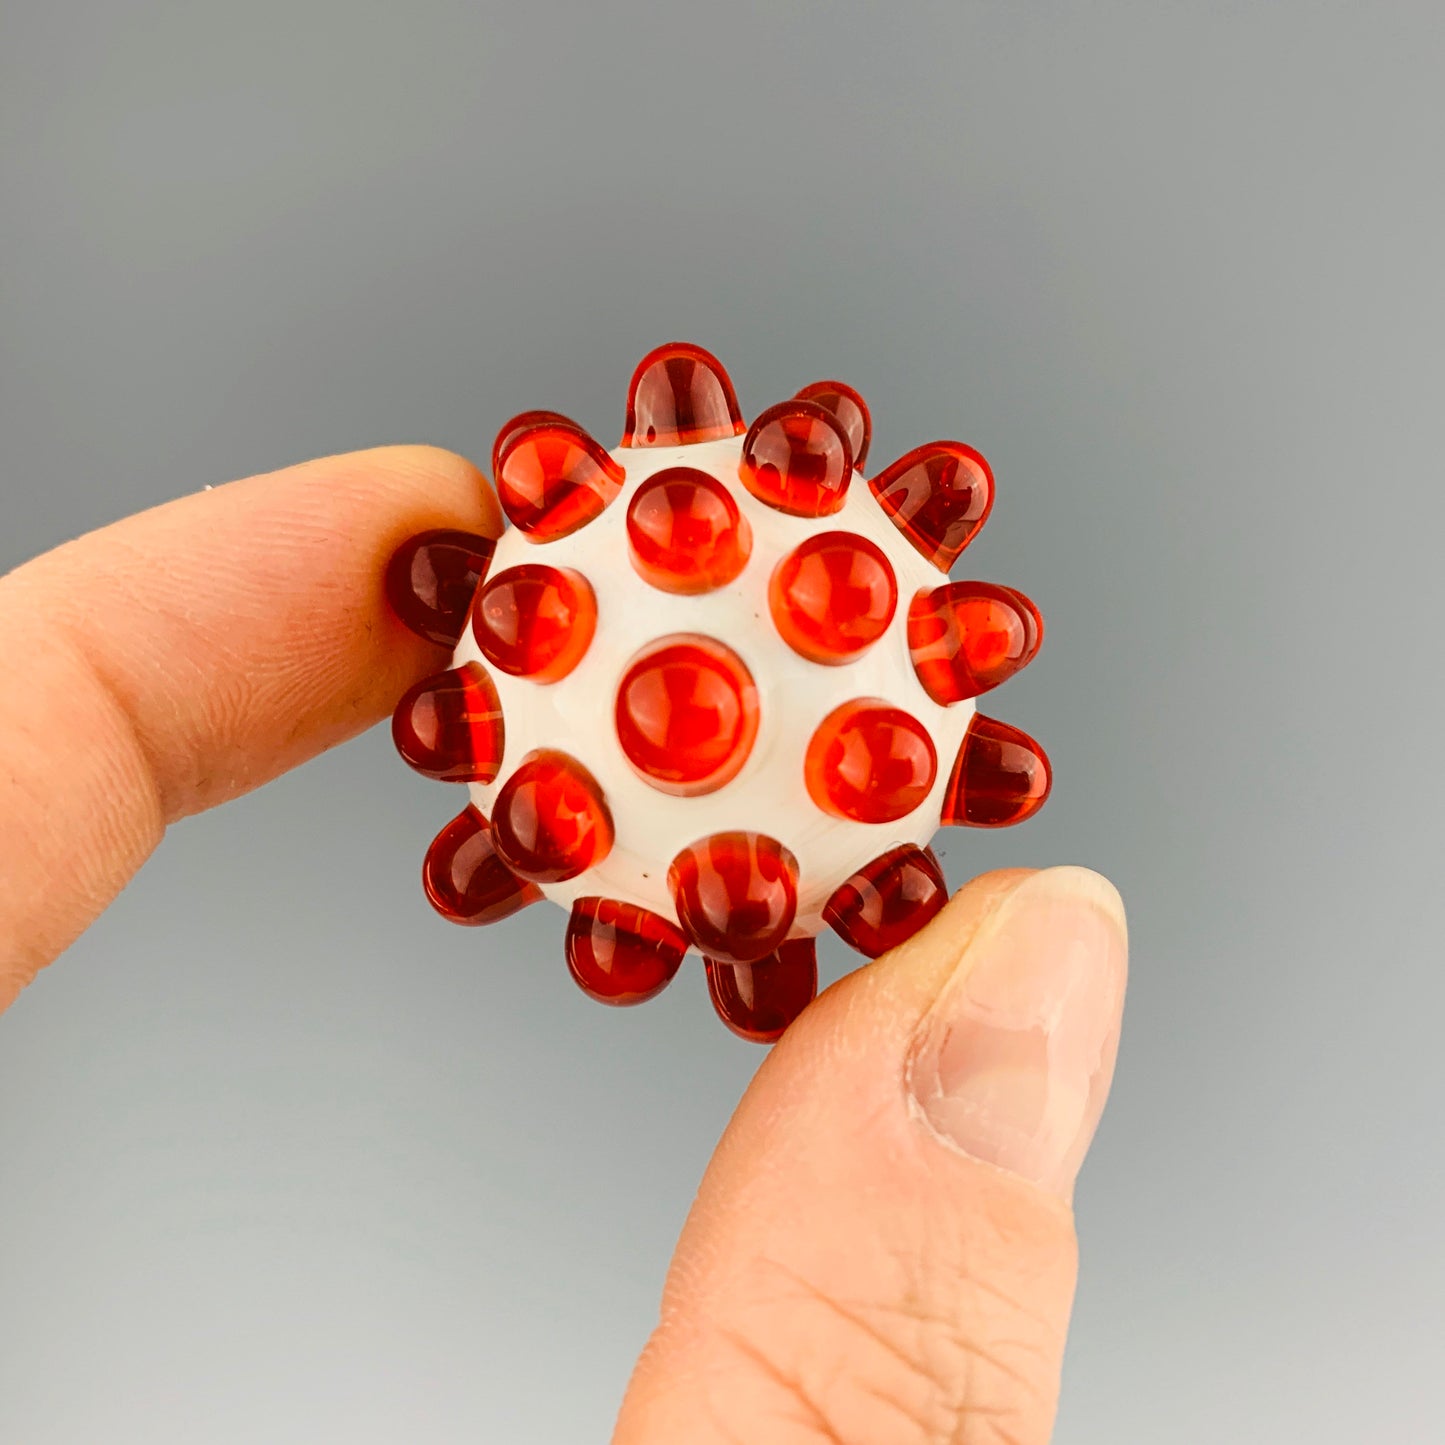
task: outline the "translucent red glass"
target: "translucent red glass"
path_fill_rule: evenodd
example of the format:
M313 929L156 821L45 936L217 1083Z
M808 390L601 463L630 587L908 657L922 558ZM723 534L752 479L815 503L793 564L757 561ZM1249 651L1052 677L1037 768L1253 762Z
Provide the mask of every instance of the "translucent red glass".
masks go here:
M611 815L597 781L579 761L560 750L542 749L530 753L500 788L493 808L492 841L501 858L516 874L539 883L562 882L601 862L611 849L614 835Z
M936 751L926 728L908 713L880 699L856 699L840 705L823 720L810 740L805 761L805 778L810 795L819 808L834 815L863 823L884 823L904 817L922 803L936 778Z
M1047 757L1037 742L1019 729L977 713L971 721L946 791L941 822L990 828L1011 825L1031 817L1045 803L1051 787L1051 772Z
M796 393L798 398L816 402L834 415L840 422L848 439L854 467L860 470L864 465L871 441L871 417L866 402L855 389L840 381L828 380L812 383Z
M853 465L848 439L841 423L827 410L813 401L793 399L769 408L756 419L745 437L739 467L739 479L757 500L793 516L818 517L836 513L844 503Z
M769 602L773 621L783 639L800 655L820 664L839 664L856 658L885 632L894 614L898 595L893 571L882 551L870 541L852 533L831 531L808 538L779 562L769 582Z
M694 795L714 791L736 775L752 748L759 722L758 694L751 675L736 654L713 639L691 634L677 634L659 639L634 658L623 675L614 705L615 723L621 748L640 775L662 791L677 795Z
M729 963L709 956L704 960L710 996L719 1018L732 1032L752 1042L767 1043L777 1040L815 997L817 990L816 948L812 937L785 941L768 957L747 963Z
M426 678L412 687L399 702L392 716L393 741L400 755L414 770L434 779L452 782L490 782L498 772L504 749L504 727L501 706L492 680L478 663L468 663Z
M585 431L579 424L563 414L551 410L540 409L526 411L512 418L499 432L494 442L492 453L492 474L495 479L501 471L501 460L513 441L526 431L543 424L556 425L579 433Z
M836 889L823 910L823 918L847 944L869 957L876 957L910 938L939 912L947 901L947 889L940 865L930 850L910 845L898 845L871 861Z
M469 807L438 834L427 852L423 869L423 886L430 903L441 915L458 924L479 925L500 921L544 896L536 886L515 876L495 853L486 820L476 808Z
M919 682L934 700L945 705L978 696L1008 679L1035 658L1044 631L1041 615L1029 599L1014 589L981 582L954 582L916 596L910 608L907 625L910 653Z
M715 834L701 839L676 855L669 870L669 883L684 934L707 956L729 963L750 963L768 956L783 942L793 921L797 902L797 864L792 854L777 841L763 834L738 831Z
M599 515L620 491L626 473L595 440L574 425L561 419L525 425L509 423L499 438L495 476L499 500L510 521L536 541L549 541L567 535Z
M683 466L665 469L644 481L628 505L627 526L631 560L636 571L654 587L676 594L697 594L712 590L739 576L752 548L751 530L725 486L705 472Z
M941 570L947 571L985 522L993 500L994 480L987 462L979 452L961 443L943 441L925 444L896 461L868 483L880 503L918 552Z
M629 389L622 447L674 446L733 437L745 430L733 385L721 363L707 351L688 343L668 343L647 354L636 368Z
M384 589L391 608L410 630L439 645L453 646L464 630L471 602L486 573L495 545L492 539L455 529L434 529L413 536L393 555L385 572Z
M544 683L554 682L575 668L592 640L596 624L596 602L591 587L580 573L543 564L525 564L500 571L483 586L473 609L473 633L485 657L502 672Z
M600 897L585 897L575 900L566 932L565 949L568 966L575 981L591 997L606 1004L627 1005L643 1002L659 993L677 973L687 949L687 940L674 925L653 912L631 904Z

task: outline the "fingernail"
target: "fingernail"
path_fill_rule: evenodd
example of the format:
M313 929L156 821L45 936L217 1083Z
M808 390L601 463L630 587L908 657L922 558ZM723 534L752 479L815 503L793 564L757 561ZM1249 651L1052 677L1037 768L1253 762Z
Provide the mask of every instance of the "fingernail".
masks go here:
M925 1124L944 1140L969 1155L1019 1175L1067 1200L1107 1098L1118 1040L1127 967L1127 939L1122 901L1111 883L1087 869L1062 866L1031 875L983 922L924 1021L909 1062L909 1085Z

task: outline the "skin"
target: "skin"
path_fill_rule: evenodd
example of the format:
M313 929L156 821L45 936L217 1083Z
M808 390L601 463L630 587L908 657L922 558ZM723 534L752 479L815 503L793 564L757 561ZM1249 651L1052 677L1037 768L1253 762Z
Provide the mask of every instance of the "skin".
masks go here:
M866 1445L1042 1445L1051 1433L1076 1265L1071 1189L1111 1077L1123 990L1122 913L1109 885L1080 869L992 873L970 883L916 938L822 994L764 1060L716 1151L676 1251L656 1331L638 1363L617 1423L616 1445ZM410 682L445 665L445 652L411 635L389 613L380 590L386 559L413 532L444 525L497 535L502 518L488 483L467 460L435 449L406 446L325 459L194 494L62 546L0 579L0 632L13 665L0 680L0 1010L98 916L159 844L169 823L249 791L385 718ZM1089 1046L1075 1086L1044 1095L1052 1109L1067 1108L1067 1133L1046 1148L1016 1125L1038 1126L1037 1059L994 1057L969 1109L924 1116L914 1074L979 959L1008 960L1025 924L1043 936L1046 962L1054 924L1061 956L1098 924L1117 943L1043 1035L1047 1057L1068 1063L1069 1018L1082 1018ZM1065 892L1074 900L1067 915L1049 902Z

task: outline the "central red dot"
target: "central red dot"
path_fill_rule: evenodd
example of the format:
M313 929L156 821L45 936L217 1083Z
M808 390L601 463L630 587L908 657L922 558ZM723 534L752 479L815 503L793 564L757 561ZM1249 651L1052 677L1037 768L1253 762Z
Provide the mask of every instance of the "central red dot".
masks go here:
M646 581L661 590L682 594L704 593L733 580L743 569L751 549L751 533L728 489L707 473L688 467L672 467L655 474L641 485L628 507L627 528L633 566Z
M757 731L759 710L756 686L747 669L734 653L711 638L682 634L661 639L635 657L623 677L616 699L615 718L619 741L630 762L645 779L661 791L677 795L694 795L713 791L735 777L750 752Z
M776 567L769 585L770 610L777 630L793 650L813 662L836 665L854 659L886 631L896 608L897 592L894 574L883 552L867 539L836 530L811 537L790 552Z

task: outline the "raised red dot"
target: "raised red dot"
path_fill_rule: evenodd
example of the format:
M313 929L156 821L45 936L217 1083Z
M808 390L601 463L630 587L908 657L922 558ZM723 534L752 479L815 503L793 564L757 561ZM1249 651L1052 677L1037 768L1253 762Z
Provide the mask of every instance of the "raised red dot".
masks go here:
M793 399L769 408L756 419L746 435L739 465L739 478L751 494L765 504L792 515L814 518L835 513L843 506L853 466L851 450L842 424L827 410L813 401Z
M613 820L598 783L578 760L559 750L541 749L530 753L501 787L493 807L492 830L494 846L504 862L522 877L541 883L564 881L603 861L613 844Z
M769 601L774 624L791 648L805 658L824 664L839 664L856 658L885 632L896 610L897 590L893 571L884 553L866 538L834 530L810 537L782 559L770 578Z
M864 465L871 441L871 415L865 401L855 389L839 381L828 380L812 383L797 392L798 398L816 402L834 415L842 425L849 442L854 468L861 469Z
M500 472L502 459L514 440L526 431L543 424L555 425L579 432L583 431L579 424L563 414L549 410L540 409L526 411L512 418L499 432L494 442L492 453L492 472L494 479Z
M891 465L868 483L880 504L919 553L942 571L947 571L985 522L993 501L994 479L986 459L974 449L958 442L939 441L916 448Z
M711 957L704 958L710 996L719 1018L734 1033L752 1042L769 1043L776 1041L814 998L817 991L816 949L813 938L788 939L767 957L748 963L731 963Z
M596 624L596 603L591 587L580 573L543 564L524 564L499 572L484 585L473 608L473 634L484 655L499 671L545 683L556 682L578 664L592 639Z
M1021 730L975 712L970 724L945 792L941 821L945 824L991 827L1008 826L1027 820L1043 806L1051 787L1051 769L1044 751L1036 741Z
M635 569L650 585L673 594L698 594L720 587L740 575L752 548L751 530L725 486L709 474L686 466L662 470L641 484L628 506L627 527L631 559Z
M698 346L680 342L666 344L650 352L639 364L630 383L622 447L676 446L732 437L745 431L733 384L718 359Z
M654 642L634 658L623 675L615 702L615 723L622 750L640 775L661 791L681 797L713 792L735 777L751 751L759 721L758 694L752 678L742 661L729 649L709 637L677 633Z
M936 772L936 751L926 728L910 714L879 699L854 699L839 706L816 729L807 749L805 775L808 791L819 808L836 816L864 823L883 823L902 818L921 805L933 784Z
M685 955L688 941L676 927L658 915L635 905L601 897L582 897L574 902L566 933L565 950L569 969L576 983L592 998L611 1005L629 1005L643 1002L659 993L674 977Z
M774 839L763 834L739 831L710 835L681 850L669 868L669 883L684 934L707 956L729 963L750 963L768 956L783 942L793 922L797 901L797 864L792 854Z
M513 874L495 853L486 821L477 809L471 806L444 828L429 848L423 868L423 885L430 903L441 915L458 924L481 925L502 920L543 896L539 888Z
M391 558L384 577L385 594L393 611L412 632L441 645L453 647L465 628L468 609L490 563L495 543L489 538L455 529L434 529L412 536Z
M920 683L934 700L945 705L975 697L997 686L1031 662L1042 643L1042 618L1032 602L1015 589L979 582L955 582L917 595L909 610L907 629L911 658Z
M930 850L912 845L898 845L868 863L836 889L823 909L823 918L848 945L869 957L876 957L910 938L942 909L948 898L947 889L940 865Z
M449 782L490 782L498 773L504 748L504 725L501 707L493 681L479 664L471 662L421 680L404 695L393 712L393 739L398 752L411 767L428 777Z
M598 443L575 425L559 418L520 425L510 422L499 437L495 474L498 497L509 520L535 541L548 541L570 534L600 514L621 489L626 473Z

